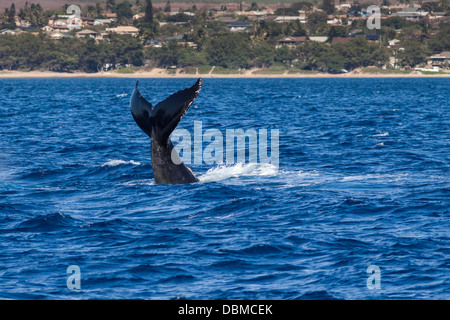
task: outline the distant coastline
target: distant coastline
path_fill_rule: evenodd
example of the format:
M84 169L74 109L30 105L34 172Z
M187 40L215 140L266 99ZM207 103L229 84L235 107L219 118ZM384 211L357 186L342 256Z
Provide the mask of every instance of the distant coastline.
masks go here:
M356 70L348 73L338 74L323 73L319 72L301 73L271 73L264 69L254 69L231 73L216 73L212 72L204 74L202 73L186 73L182 70L172 70L156 68L148 71L140 70L131 73L105 72L90 73L82 72L65 73L48 71L0 71L0 79L29 78L126 78L196 78L200 77L205 78L294 78L431 78L435 77L450 78L450 73L424 73L417 71L408 73L384 72L371 72Z

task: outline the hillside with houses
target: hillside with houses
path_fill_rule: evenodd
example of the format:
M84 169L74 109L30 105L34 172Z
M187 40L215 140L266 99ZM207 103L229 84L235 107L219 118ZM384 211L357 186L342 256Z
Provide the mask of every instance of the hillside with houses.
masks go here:
M256 67L260 73L306 73L311 72L344 73L356 70L368 72L448 72L450 67L450 18L448 1L412 3L392 3L386 0L378 8L369 7L370 3L336 3L331 0L315 2L303 1L279 6L240 2L233 4L225 3L212 6L193 4L174 5L170 1L154 6L150 0L124 1L109 0L104 4L87 5L80 7L66 5L57 10L45 8L38 3L26 3L20 8L13 3L0 14L0 70L47 70L61 72L102 72L112 70L120 72L133 72L138 69L164 68L172 72L198 73L219 72L237 74Z

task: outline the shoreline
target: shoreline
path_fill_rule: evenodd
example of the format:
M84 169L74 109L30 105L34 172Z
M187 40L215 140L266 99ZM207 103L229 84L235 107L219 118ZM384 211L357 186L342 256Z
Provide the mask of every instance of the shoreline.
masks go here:
M190 74L177 72L173 74L169 74L166 69L160 69L156 68L150 71L143 71L139 70L133 73L122 74L115 72L109 72L87 73L83 72L65 73L46 71L0 71L0 79L18 79L22 78L39 79L53 78L57 79L70 78L144 78L210 78L240 78L244 79L269 78L286 78L290 79L301 78L432 78L436 77L443 78L450 78L450 73L424 74L420 72L402 73L375 73L353 71L348 73L340 74L316 73L260 73L254 74L262 69L257 69L247 70L242 73L222 74L211 73L205 74Z

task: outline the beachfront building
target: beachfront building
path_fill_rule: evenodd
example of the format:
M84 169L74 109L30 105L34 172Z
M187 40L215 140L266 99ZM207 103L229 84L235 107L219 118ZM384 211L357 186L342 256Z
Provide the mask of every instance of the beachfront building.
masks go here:
M436 54L430 57L430 64L434 67L439 67L450 66L450 52L448 51L446 52L442 52L438 54Z
M27 20L23 19L18 16L15 16L14 20L16 27L22 27L27 28L31 27L31 22Z
M93 25L95 26L99 26L108 25L112 23L113 21L113 19L95 19L94 23Z
M248 31L253 26L252 22L242 22L236 21L238 22L232 22L229 26L231 32Z
M42 31L47 33L55 31L54 30L54 28L52 26L48 25L45 26L41 28Z
M296 21L298 20L299 21L302 23L306 23L306 15L301 15L297 16L279 16L274 19L274 21L280 23L284 23Z
M241 16L246 16L250 18L256 19L260 17L263 17L268 15L272 15L274 12L275 11L268 9L264 9L266 10L260 10L254 11L256 10L248 11L239 11L235 12L236 15Z
M82 19L77 18L73 18L73 16L69 15L57 15L59 16L54 16L50 17L48 22L48 26L52 27L54 30L65 31L71 30L74 29L80 29L83 27L83 23Z
M295 37L287 36L289 37L284 37L278 41L278 43L277 47L284 47L282 46L292 47L297 45L303 42L307 41L307 37Z
M428 17L429 16L429 12L419 7L415 7L412 5L409 7L405 8L402 10L398 12L391 14L392 17L400 17L410 21L417 21L422 20Z
M313 36L309 37L311 41L322 42L326 42L328 39L328 37L326 36Z
M144 18L145 15L141 13L138 13L133 16L133 21L138 20Z
M111 28L106 28L106 32L111 32L123 35L130 35L136 37L137 37L139 33L139 29L135 27L131 26L117 26L119 27Z
M15 30L7 29L3 29L1 30L0 31L0 35L16 35L16 31Z
M51 32L49 33L49 37L53 40L59 40L63 38L73 38L73 36L67 33L63 32L55 31L56 32Z
M76 33L76 37L79 38L84 38L86 37L96 39L102 39L102 35L94 31L87 29L84 30L80 31Z

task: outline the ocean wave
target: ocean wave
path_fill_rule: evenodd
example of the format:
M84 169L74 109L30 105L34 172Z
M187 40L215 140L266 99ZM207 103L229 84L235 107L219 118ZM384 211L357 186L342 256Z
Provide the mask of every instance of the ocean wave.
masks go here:
M385 133L375 134L371 136L373 137L382 137L389 136L389 132L383 132Z
M122 165L135 165L137 166L142 164L133 160L127 161L122 160L118 159L120 160L110 160L102 164L102 167L112 167Z
M129 186L146 186L155 185L155 181L152 179L140 179L142 180L137 180L129 181L122 183L122 185Z
M280 167L265 164L191 165L200 182L192 185L155 185L150 159L149 141L133 120L125 104L135 84L128 79L5 79L0 87L6 102L1 105L0 200L0 240L2 247L0 262L0 297L6 299L256 299L449 299L448 273L449 159L446 119L450 118L449 109L442 107L449 98L448 79L349 79L337 81L333 79L204 79L208 90L199 97L197 110L194 105L181 124L190 129L195 121L203 121L202 133L211 128L228 129L280 129L279 143ZM193 80L155 79L145 84L149 91L160 92L150 100L156 103L167 95ZM78 265L81 270L81 291L68 290L65 284L68 265ZM367 269L369 265L378 265L381 271L381 290L367 290ZM409 98L417 88L423 88L413 105ZM48 103L56 88L60 91L57 99ZM202 139L202 148L209 142Z
M278 171L278 167L271 164L267 164L249 163L246 164L242 163L237 163L233 165L224 165L216 167L210 169L204 174L199 177L200 182L207 182L218 181L241 176L271 176L276 175Z
M22 222L17 226L16 230L25 231L43 232L57 230L62 228L74 226L77 220L73 218L69 215L60 213L54 213L52 214L40 215L27 220Z
M278 254L284 252L288 252L292 251L292 248L288 246L284 245L276 245L262 244L258 244L256 245L252 245L252 246L237 250L231 249L221 249L221 251L226 252L231 254L254 255L263 255Z

